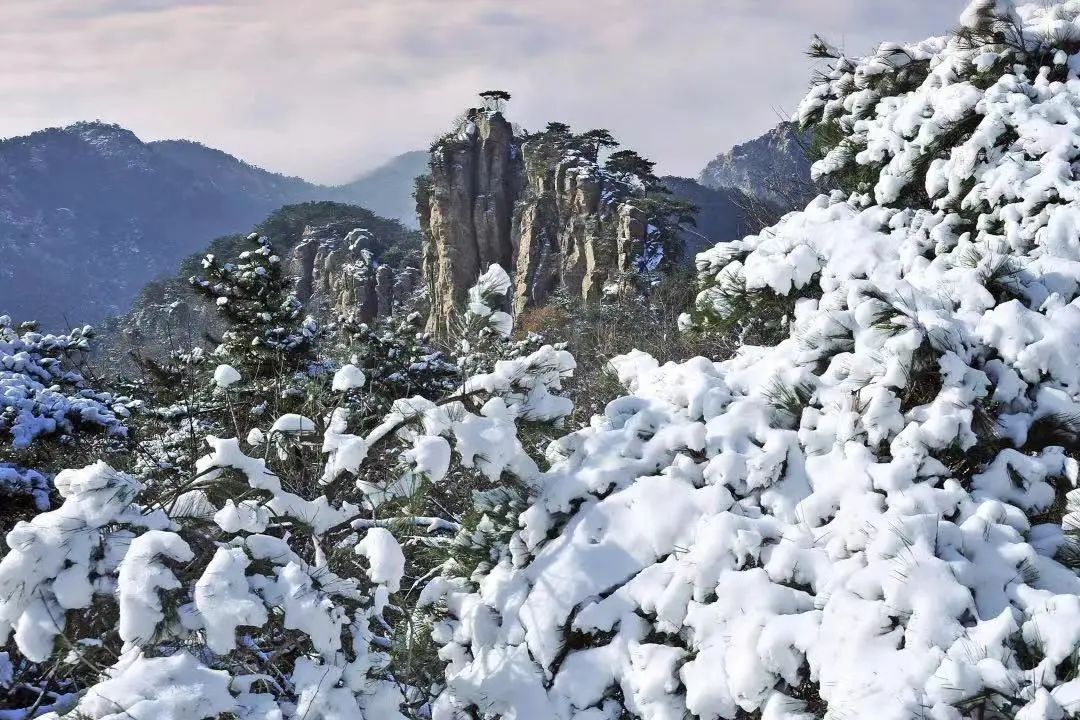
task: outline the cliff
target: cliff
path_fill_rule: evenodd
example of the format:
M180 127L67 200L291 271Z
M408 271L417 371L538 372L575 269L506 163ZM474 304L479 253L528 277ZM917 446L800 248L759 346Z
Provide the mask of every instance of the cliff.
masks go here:
M600 148L615 146L605 130L573 135L565 125L552 122L544 132L519 135L499 110L475 108L466 112L454 130L433 144L429 175L418 180L416 196L418 217L423 238L423 275L430 299L429 330L446 334L455 309L465 301L467 290L490 264L497 263L513 274L512 310L517 313L542 303L558 289L590 302L618 289L647 252L652 231L656 247L662 246L674 200L657 201L666 191L651 172L652 164L630 151L614 152L603 165L599 160ZM652 216L641 207L653 208Z
M607 287L631 271L636 248L641 249L645 229L643 213L611 191L604 175L595 163L576 153L567 154L550 165L545 153L525 145L527 193L519 204L513 237L517 252L513 309L517 312L542 304L551 292L561 287L585 301L597 301Z
M290 273L297 278L296 293L308 312L325 324L346 316L358 322L369 323L380 317L389 316L412 305L418 284L418 270L407 266L399 269L378 263L371 247L376 245L372 232L363 228L344 229L340 224L306 227L289 260Z
M423 266L430 304L430 329L444 332L455 308L464 302L466 291L492 262L510 269L514 256L513 215L522 187L520 143L511 126L501 113L473 110L466 115L457 129L432 146L429 176L418 183L416 192L417 212L424 241Z
M380 217L363 208L330 201L284 206L253 228L258 234L268 236L296 279L296 293L311 314L324 325L345 315L362 323L402 309L407 305L411 310L420 281L418 252L419 236L396 221ZM204 251L185 259L174 276L146 284L127 313L109 320L102 326L97 363L114 367L127 366L130 352L160 359L173 350L202 346L211 347L224 328L216 310L192 290L187 278L200 273L200 262L206 251L221 257L235 257L239 252L241 236L225 236L212 242Z

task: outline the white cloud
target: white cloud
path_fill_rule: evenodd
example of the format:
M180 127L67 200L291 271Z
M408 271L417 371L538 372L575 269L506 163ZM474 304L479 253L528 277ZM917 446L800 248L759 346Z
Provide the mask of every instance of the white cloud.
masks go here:
M271 169L326 181L341 180L396 153L423 146L484 87L504 87L514 93L511 118L530 128L557 118L578 127L607 126L621 141L658 161L661 171L693 175L716 152L771 127L778 111L791 111L806 85L811 67L802 53L814 31L860 51L883 39L913 39L950 28L963 0L601 0L81 0L5 0L0 5L0 94L5 100L0 136L20 134L45 126L97 118L121 123L146 139L189 136Z

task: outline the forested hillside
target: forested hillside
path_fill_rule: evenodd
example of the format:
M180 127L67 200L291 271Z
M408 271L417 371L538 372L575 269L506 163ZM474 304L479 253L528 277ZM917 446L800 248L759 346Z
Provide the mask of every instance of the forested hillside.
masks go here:
M180 260L205 248L217 236L244 232L283 205L313 200L328 200L358 204L395 219L409 207L413 175L404 177L416 163L413 155L341 187L328 187L262 170L219 150L189 141L142 142L131 130L99 122L87 122L0 141L0 308L20 321L37 320L53 331L125 313L144 284L172 274ZM415 227L412 210L403 216Z

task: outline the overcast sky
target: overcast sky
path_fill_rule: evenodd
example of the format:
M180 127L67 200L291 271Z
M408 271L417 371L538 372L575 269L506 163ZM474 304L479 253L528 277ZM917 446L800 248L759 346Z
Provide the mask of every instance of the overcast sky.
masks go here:
M400 152L425 147L482 88L505 88L514 94L509 117L529 129L558 118L580 129L605 126L626 145L657 161L661 172L694 176L714 154L775 125L778 113L791 113L807 84L810 65L802 53L814 31L851 52L865 51L881 40L913 40L952 28L965 0L0 0L0 138L84 119L101 119L127 126L145 140L188 137L222 149L260 166L325 182L344 181Z

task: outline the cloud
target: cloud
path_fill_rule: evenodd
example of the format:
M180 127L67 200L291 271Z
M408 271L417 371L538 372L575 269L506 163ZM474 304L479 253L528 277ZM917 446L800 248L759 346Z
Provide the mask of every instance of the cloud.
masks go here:
M189 136L265 167L324 181L340 181L399 152L425 146L483 88L502 87L512 91L511 118L529 128L557 118L578 127L608 127L621 141L658 161L661 171L693 175L716 152L768 129L780 113L792 110L806 86L811 66L802 53L814 31L859 52L884 39L908 40L950 28L964 0L664 0L307 0L65 0L0 3L0 94L5 100L0 136L20 134L45 126L98 118L120 123L147 139Z

